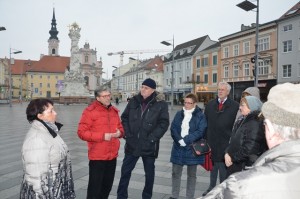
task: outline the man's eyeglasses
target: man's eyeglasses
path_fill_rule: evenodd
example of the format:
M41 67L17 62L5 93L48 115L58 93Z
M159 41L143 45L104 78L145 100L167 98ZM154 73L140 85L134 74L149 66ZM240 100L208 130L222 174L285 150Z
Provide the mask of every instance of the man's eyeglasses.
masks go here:
M108 95L102 95L101 97L101 95L98 97L109 98L112 96L110 94Z
M184 102L184 104L189 104L190 105L195 103L192 102Z

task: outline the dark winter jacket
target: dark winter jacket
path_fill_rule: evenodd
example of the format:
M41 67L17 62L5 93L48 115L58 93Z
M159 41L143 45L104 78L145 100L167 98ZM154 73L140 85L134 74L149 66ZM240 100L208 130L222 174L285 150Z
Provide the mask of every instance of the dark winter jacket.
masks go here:
M191 148L191 144L196 141L202 138L203 138L207 125L206 119L200 108L197 105L196 107L192 114L192 117L189 123L189 130L188 135L183 138L181 136L181 128L182 122L184 118L184 111L182 110L177 112L171 125L171 135L174 141L173 144L170 161L174 164L183 165L192 165L203 164L204 158L204 156L197 157L193 155L192 149ZM186 146L185 147L179 146L181 145L177 142L182 139L183 139L186 144Z
M231 99L227 98L223 105L223 107L221 111L218 110L218 106L219 104L218 99L211 100L205 107L205 114L207 121L208 126L207 127L207 139L210 146L212 150L212 160L215 162L224 162L225 149L227 148L232 131L233 126L237 112L239 108L239 104L235 101Z
M244 120L239 120L235 123L231 137L229 145L226 151L232 159L233 164L228 169L231 173L243 170L245 166L251 166L262 153L267 150L267 146L265 138L263 120L258 118L259 111L254 111L247 115Z
M126 141L125 148L125 153L130 154L136 156L142 156L153 157L157 158L159 149L160 140L167 130L169 125L169 117L168 106L164 99L164 95L154 91L154 93L146 99L147 104L143 104L143 98L140 93L132 98L127 105L121 117L123 126L125 131L125 137Z

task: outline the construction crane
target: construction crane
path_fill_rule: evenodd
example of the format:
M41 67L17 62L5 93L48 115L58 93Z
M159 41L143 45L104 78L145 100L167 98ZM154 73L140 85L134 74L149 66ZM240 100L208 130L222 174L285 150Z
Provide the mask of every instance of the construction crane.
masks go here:
M122 66L123 64L123 60L124 54L137 54L150 53L165 52L169 52L172 50L168 49L151 49L153 50L149 49L151 50L130 50L115 52L111 52L106 55L110 56L115 55L120 55L120 65L118 66Z

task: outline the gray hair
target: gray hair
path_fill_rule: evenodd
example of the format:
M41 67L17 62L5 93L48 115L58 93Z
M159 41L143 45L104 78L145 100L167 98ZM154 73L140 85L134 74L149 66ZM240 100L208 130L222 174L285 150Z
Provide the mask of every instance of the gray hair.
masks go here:
M219 82L218 86L226 86L229 93L230 93L231 89L231 85L226 82Z
M105 86L102 86L96 89L95 90L94 92L95 98L100 96L100 93L105 92L103 91L111 92L109 88Z
M293 127L280 125L276 124L271 121L272 124L275 132L276 133L283 139L286 140L293 140L300 139L300 129Z

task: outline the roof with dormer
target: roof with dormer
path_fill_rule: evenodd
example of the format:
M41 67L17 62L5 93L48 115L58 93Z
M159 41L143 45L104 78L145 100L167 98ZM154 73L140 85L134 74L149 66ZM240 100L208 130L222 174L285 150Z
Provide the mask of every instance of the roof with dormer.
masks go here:
M209 36L207 35L200 37L196 39L190 41L177 45L174 49L175 55L174 60L180 59L186 57L194 55L195 53L198 49ZM173 60L173 52L171 52L169 57L166 57L164 58L164 62L168 62Z
M288 18L293 17L300 14L300 1L297 3L283 15L278 19L280 20Z

